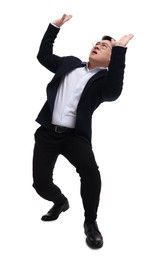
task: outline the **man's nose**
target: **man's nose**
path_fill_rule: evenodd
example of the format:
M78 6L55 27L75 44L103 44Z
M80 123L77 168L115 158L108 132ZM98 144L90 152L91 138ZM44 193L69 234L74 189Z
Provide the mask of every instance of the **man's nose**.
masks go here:
M94 48L99 50L100 49L100 45L98 46L99 45L95 45Z

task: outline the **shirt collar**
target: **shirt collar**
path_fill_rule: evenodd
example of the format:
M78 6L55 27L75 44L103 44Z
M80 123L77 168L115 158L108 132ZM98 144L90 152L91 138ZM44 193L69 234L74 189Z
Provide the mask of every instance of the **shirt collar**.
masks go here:
M106 70L106 68L102 67L98 67L98 66L92 69L89 69L88 66L88 62L82 62L82 64L85 64L85 69L86 67L87 71L92 71L90 72L95 71L97 72L101 70Z

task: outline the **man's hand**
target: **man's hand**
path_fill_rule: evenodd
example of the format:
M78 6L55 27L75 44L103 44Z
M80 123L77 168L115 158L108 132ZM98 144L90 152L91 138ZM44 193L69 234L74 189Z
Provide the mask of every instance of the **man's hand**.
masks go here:
M133 34L129 34L127 35L126 35L119 39L119 41L116 41L112 40L111 43L112 47L115 46L126 46L128 43L134 36Z
M61 27L65 22L69 21L72 17L72 15L70 15L64 14L61 18L54 21L53 24L54 24L59 27Z

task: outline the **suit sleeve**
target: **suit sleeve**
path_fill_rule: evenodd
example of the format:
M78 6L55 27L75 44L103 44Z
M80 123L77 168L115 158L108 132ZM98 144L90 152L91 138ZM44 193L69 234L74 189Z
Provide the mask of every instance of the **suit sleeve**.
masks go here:
M54 42L60 29L56 27L51 24L50 23L45 33L41 42L38 54L37 53L37 58L39 62L49 70L54 73L56 72L61 63L63 58L59 56L53 54L53 48Z
M122 91L123 81L124 77L125 61L125 56L127 48L122 47L118 46L114 46L112 50L111 60L109 65L108 70L106 81L106 83L102 91L102 101L113 101L117 99L120 95Z

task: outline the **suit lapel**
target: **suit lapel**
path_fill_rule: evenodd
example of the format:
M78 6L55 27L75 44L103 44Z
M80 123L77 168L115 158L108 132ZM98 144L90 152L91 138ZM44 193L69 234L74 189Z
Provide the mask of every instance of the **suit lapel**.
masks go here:
M74 60L74 57L70 57L72 58L69 58L69 64L67 59L66 65L65 67L65 63L61 66L59 70L55 75L49 84L48 83L47 90L47 95L49 103L49 105L52 112L53 109L54 102L57 92L57 91L61 77L67 73L75 69L80 67L84 67L86 64L86 62L82 62L82 61L76 58Z
M96 80L103 77L106 73L106 70L102 70L98 72L91 77L88 81L82 93L79 103L80 103L87 92L89 88L95 80Z
M52 82L52 84L57 80L67 73L77 68L83 67L86 66L86 62L81 62L81 60L77 59L74 61L74 59L71 60L70 58L69 63L70 64L66 63L66 67L64 63L64 65L60 67L59 71L56 73L51 82Z

